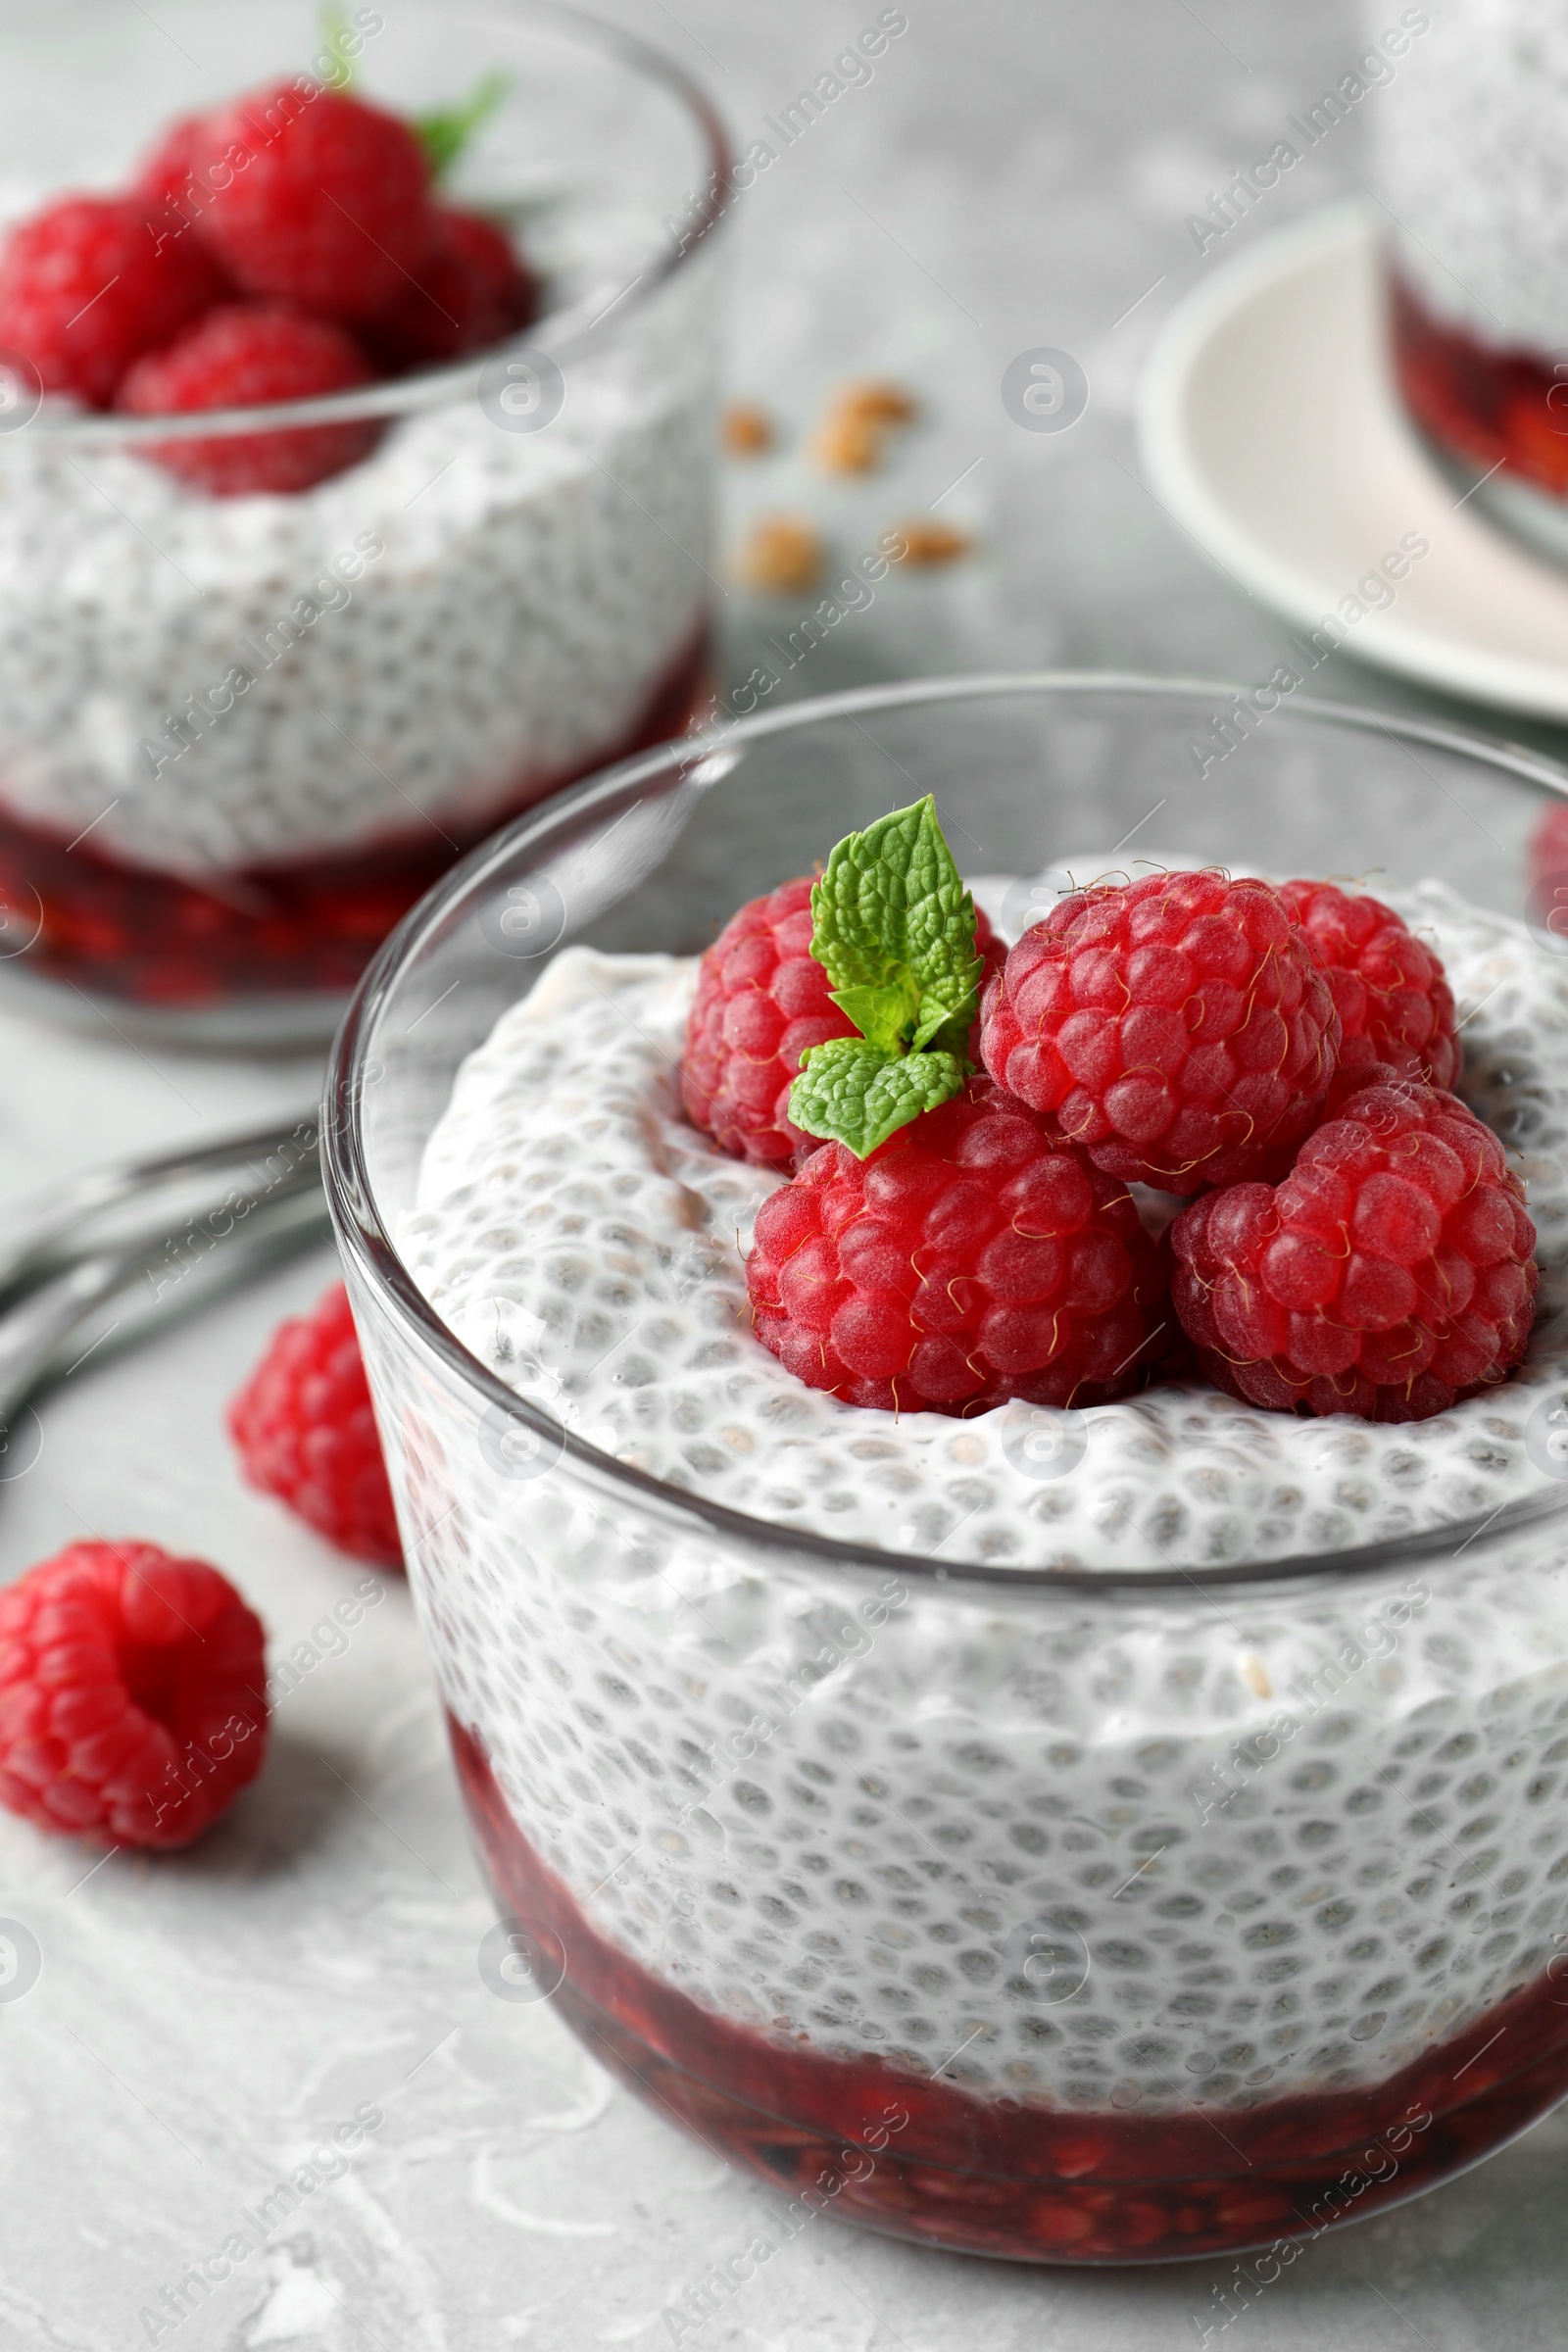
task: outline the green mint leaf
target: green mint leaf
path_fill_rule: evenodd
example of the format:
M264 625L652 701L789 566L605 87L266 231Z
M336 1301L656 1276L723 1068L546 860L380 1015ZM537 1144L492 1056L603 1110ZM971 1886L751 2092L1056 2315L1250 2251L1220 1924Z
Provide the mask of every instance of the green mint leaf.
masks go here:
M512 86L510 74L496 67L485 74L467 97L454 105L413 119L413 126L425 151L433 182L444 177L479 128L505 100Z
M969 1037L978 1008L978 991L972 985L965 999L955 1015L951 1016L932 1032L919 1049L925 1052L948 1053L967 1061ZM979 969L983 973L984 965L980 958Z
M808 1050L789 1097L789 1116L805 1132L841 1143L862 1159L900 1128L962 1091L969 1069L963 1056L947 1053L894 1054L862 1038L839 1038Z
M863 985L831 990L832 1000L867 1040L890 1053L903 1053L918 1019L919 999L911 983L893 981L883 986Z
M891 813L837 845L812 893L813 932L810 952L829 974L834 1001L868 1038L890 1050L922 1051L942 1036L942 1050L958 1052L974 1014L982 960L974 952L975 910L940 828L932 797Z
M808 1053L790 1094L790 1116L806 1133L842 1143L862 1159L901 1127L960 1093L971 1070L966 1048L984 960L975 953L975 910L940 829L934 800L928 796L838 843L812 891L811 954L828 975L832 1000L859 1032L858 1037L833 1040Z

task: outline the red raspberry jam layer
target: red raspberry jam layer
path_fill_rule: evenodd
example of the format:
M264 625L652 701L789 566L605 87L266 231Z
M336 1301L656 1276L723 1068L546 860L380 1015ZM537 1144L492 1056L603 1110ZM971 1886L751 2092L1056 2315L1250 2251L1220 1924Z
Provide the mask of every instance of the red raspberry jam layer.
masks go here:
M1439 322L1396 275L1392 284L1391 322L1395 373L1405 407L1419 427L1447 455L1482 471L1499 467L1553 497L1568 497L1568 361L1558 372L1550 360L1520 349L1492 350L1458 328Z
M202 1009L255 998L348 993L391 928L460 857L513 815L590 773L677 736L693 722L707 692L709 644L706 630L680 653L627 731L564 772L527 776L503 806L466 827L429 822L366 849L237 869L203 887L102 856L87 839L74 846L0 812L0 948L19 938L33 943L16 957L18 968L106 997L168 1009Z
M1568 2091L1568 1984L1540 1979L1382 2082L1350 2090L1280 2099L1245 2110L1189 2107L1182 2115L1068 2111L988 2100L869 2056L852 2063L766 2038L700 2007L601 1937L518 1832L477 1739L449 1718L459 1777L502 1911L531 1929L543 1953L564 1956L566 1973L553 1996L580 2039L627 2086L792 2199L791 2215L821 2210L894 2236L995 2257L1068 2264L1149 2263L1267 2246L1258 2266L1295 2260L1295 2245L1342 2219L1365 2217L1452 2177L1537 2121Z

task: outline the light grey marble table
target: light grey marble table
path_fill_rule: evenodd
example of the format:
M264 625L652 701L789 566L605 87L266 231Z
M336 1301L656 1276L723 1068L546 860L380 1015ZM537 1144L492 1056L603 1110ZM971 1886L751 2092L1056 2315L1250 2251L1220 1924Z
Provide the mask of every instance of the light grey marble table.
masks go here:
M0 1909L37 1936L43 1969L24 1999L0 2003L0 2342L8 2352L115 2352L150 2342L221 2352L498 2352L668 2343L662 2313L717 2255L746 2241L768 2197L612 2086L550 2009L495 1999L475 1964L491 1913L467 1845L407 1592L397 1583L279 1707L269 1770L220 1830L183 1858L105 1860L0 1816ZM731 381L800 434L837 379L869 368L910 381L928 407L890 476L836 491L788 454L731 478L729 535L762 506L810 513L849 555L888 522L930 508L976 530L981 554L949 573L895 579L790 675L799 693L920 669L1073 663L1261 676L1285 634L1177 532L1140 479L1130 419L1139 368L1159 321L1203 270L1183 219L1358 47L1351 13L1163 0L907 0L908 28L743 198L735 219ZM363 1575L239 1483L220 1412L274 1322L332 1278L324 1251L119 1361L88 1362L44 1405L37 1464L0 1491L0 1575L90 1532L146 1536L220 1562L266 1616L275 1655L303 1642ZM1568 2303L1568 2121L1556 2119L1457 2185L1314 2245L1224 2336L1256 2352L1556 2351ZM696 2338L707 2352L1136 2352L1201 2341L1229 2265L1081 2275L983 2265L899 2247L820 2220ZM105 1025L72 1036L0 1012L0 1181L12 1194L120 1152L242 1125L310 1100L318 1073L308 1061L247 1064L134 1048ZM879 11L871 0L621 0L615 12L706 76L743 145ZM1026 434L1004 412L998 384L1014 354L1044 344L1073 351L1091 379L1090 410L1070 433ZM1355 184L1357 126L1323 144L1230 246ZM269 2233L250 2216L364 2102L380 2117L343 2173L307 2192ZM724 605L727 661L738 676L796 615L732 592ZM1339 654L1317 690L1392 706L1412 698ZM217 2283L178 2282L236 2237L265 2238Z

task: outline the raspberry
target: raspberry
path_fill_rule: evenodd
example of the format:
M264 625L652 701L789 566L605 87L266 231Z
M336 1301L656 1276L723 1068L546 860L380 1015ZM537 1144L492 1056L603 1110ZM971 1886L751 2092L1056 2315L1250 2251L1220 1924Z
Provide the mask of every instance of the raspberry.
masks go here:
M278 1497L339 1548L383 1566L401 1565L401 1546L362 1356L345 1287L336 1285L308 1316L288 1319L277 1330L261 1364L228 1409L228 1425L251 1484Z
M0 256L0 345L32 362L46 391L70 393L94 406L106 406L129 364L143 351L167 341L223 291L220 270L194 237L167 239L160 250L141 199L76 196L63 200L17 226Z
M1285 1171L1293 1150L1314 1125L1337 1061L1341 1027L1327 981L1277 893L1264 883L1209 871L1157 874L1126 886L1097 886L1071 895L1019 940L983 997L982 1054L991 1074L1112 1175L1179 1193Z
M131 367L115 405L128 414L163 415L312 398L368 383L372 375L365 357L343 329L281 305L232 304L214 309L167 348L146 354ZM383 429L376 418L356 418L337 423L159 443L144 450L171 473L217 496L299 492L360 461Z
M828 973L808 953L812 929L810 877L792 880L740 907L702 958L684 1045L681 1078L685 1114L731 1155L763 1164L782 1164L817 1149L817 1140L803 1133L788 1117L788 1092L807 1049L834 1038L856 1035L854 1025L831 1000ZM1000 966L1004 953L983 911L976 907L975 949L986 958L987 978Z
M1462 1051L1455 1031L1453 999L1441 962L1395 912L1370 896L1348 894L1327 882L1295 879L1280 886L1280 897L1306 935L1327 977L1342 1023L1341 1070L1384 1063L1444 1089L1452 1088L1461 1068Z
M1142 1384L1145 1351L1159 1326L1163 1285L1156 1253L1125 1190L1052 1133L1047 1122L980 1077L955 1099L901 1129L862 1161L838 1143L823 1146L760 1210L747 1272L758 1336L800 1380L859 1405L968 1414L1014 1396L1055 1406L1105 1401Z
M1407 1078L1390 1078L1355 1095L1302 1146L1292 1174L1276 1188L1250 1182L1209 1194L1183 1211L1171 1228L1173 1303L1210 1380L1229 1393L1257 1405L1311 1414L1347 1413L1384 1423L1422 1420L1502 1378L1524 1355L1538 1284L1534 1227L1496 1137L1450 1094Z
M197 231L236 284L252 294L287 300L308 311L352 322L375 318L399 299L423 260L430 233L426 159L410 124L362 101L308 82L284 82L242 98L209 116L185 151L196 181ZM148 167L153 172L177 171L177 134Z
M433 241L425 260L390 310L364 329L366 343L388 373L453 360L503 341L529 321L538 307L535 281L501 229L481 216L444 208L433 215Z
M25 1573L0 1594L0 1802L43 1829L67 1835L89 1834L110 1844L168 1848L186 1844L220 1814L261 1769L269 1739L264 1632L260 1621L221 1573L200 1560L175 1558L148 1543L78 1543Z

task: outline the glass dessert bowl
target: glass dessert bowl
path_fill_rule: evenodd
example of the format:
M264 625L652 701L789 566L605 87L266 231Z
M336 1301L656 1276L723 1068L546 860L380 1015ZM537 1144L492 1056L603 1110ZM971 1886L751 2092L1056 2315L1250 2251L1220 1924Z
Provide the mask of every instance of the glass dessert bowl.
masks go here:
M457 358L387 350L381 318L349 321L371 380L275 406L157 414L158 379L140 384L133 415L98 413L45 391L24 351L0 351L0 878L10 977L59 1010L92 1000L140 1028L239 1043L328 1035L376 944L446 867L508 815L607 762L682 731L706 692L714 349L714 243L727 162L721 132L701 95L652 49L562 8L364 10L350 22L352 97L410 121L459 106L487 77L491 102L438 185L440 200L501 227L535 294L527 323ZM336 91L310 10L280 5L181 5L152 20L84 0L70 12L82 72L60 71L58 40L6 35L7 228L67 191L128 188L171 119L300 73ZM304 486L221 495L187 477L192 450L220 475L226 452L254 450L261 430L269 448L337 449L337 465ZM186 181L155 217L170 255L206 240L227 189ZM258 119L261 147L278 135L277 108ZM448 291L430 317L455 327Z
M1560 17L1538 0L1463 0L1454 8L1403 11L1397 24L1366 24L1390 82L1372 108L1376 188L1390 220L1390 340L1396 383L1407 413L1440 462L1504 528L1560 562L1568 558L1568 318L1562 292L1568 225L1559 195L1557 160L1568 120L1568 45Z
M1568 1259L1568 1103L1550 1070L1568 1020L1568 963L1534 899L1529 847L1563 781L1548 764L1435 727L1156 679L1051 677L942 682L831 698L642 757L519 820L447 878L384 948L342 1029L330 1081L328 1181L421 1615L520 1992L547 1998L627 2084L808 2208L947 2247L1042 2261L1141 2262L1296 2242L1441 2182L1528 2126L1568 2090L1568 1688L1562 1279ZM681 1120L678 1053L697 955L735 911L909 796L933 791L950 840L1004 937L1136 844L1150 861L1415 883L1403 897L1447 960L1468 1058L1460 1089L1515 1155L1540 1236L1541 1312L1529 1356L1507 1382L1415 1427L1268 1413L1185 1380L1079 1412L1013 1404L973 1417L862 1410L799 1384L751 1334L742 1258L747 1225L788 1171L726 1158Z

